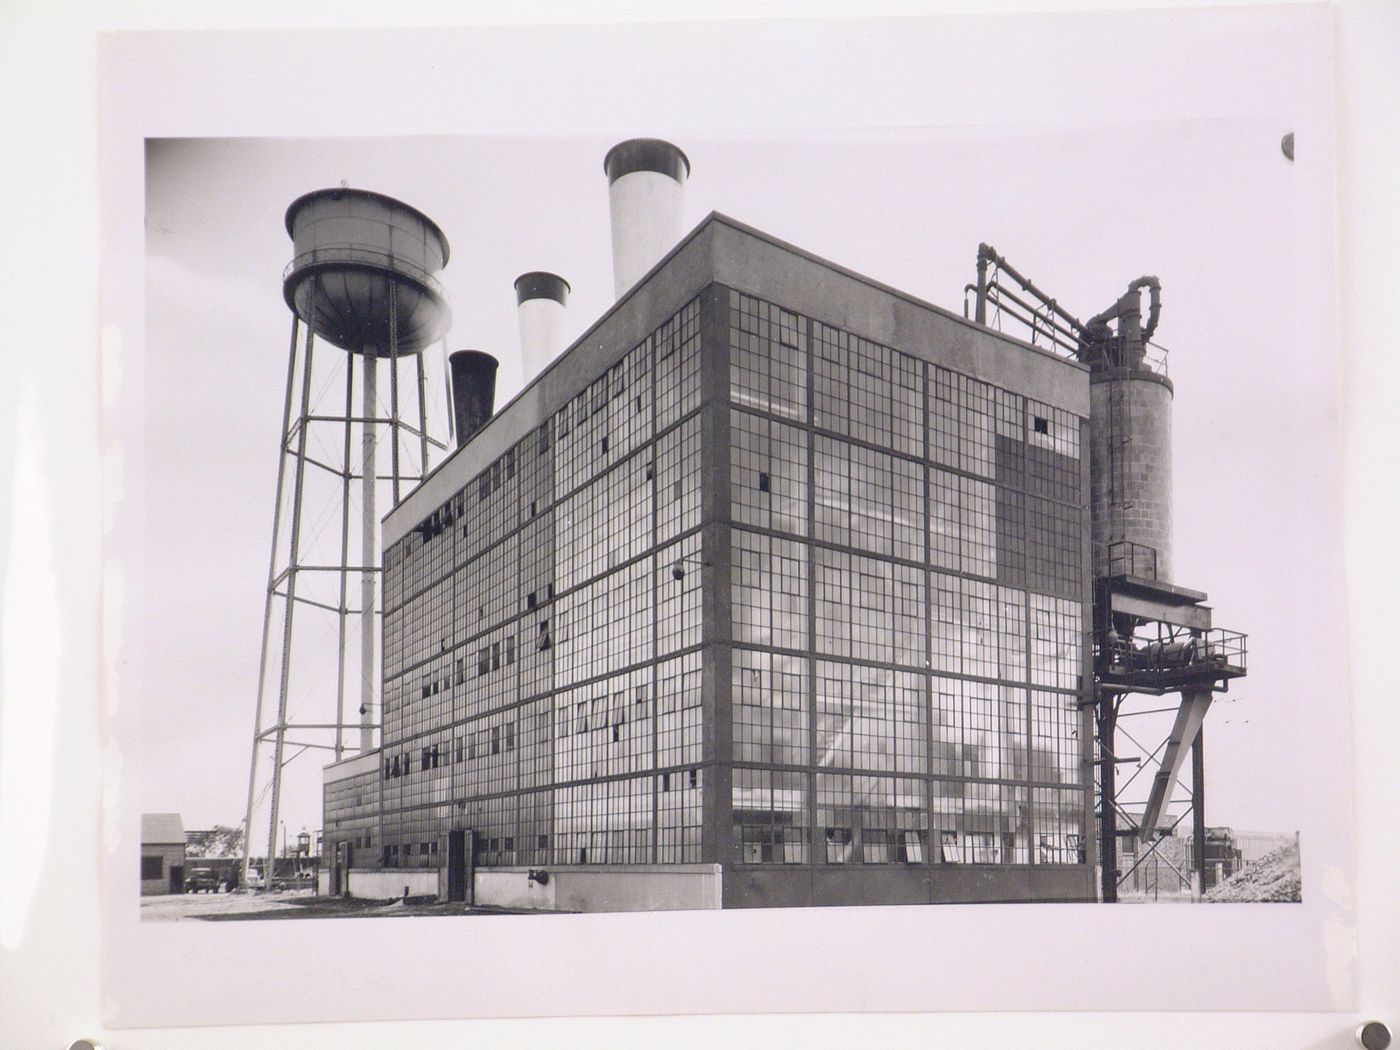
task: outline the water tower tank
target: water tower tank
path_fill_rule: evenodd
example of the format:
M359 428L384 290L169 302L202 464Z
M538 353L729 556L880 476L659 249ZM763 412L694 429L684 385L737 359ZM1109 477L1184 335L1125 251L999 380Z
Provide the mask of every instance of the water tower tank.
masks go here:
M390 288L396 296L397 332L395 352L400 355L416 353L442 337L450 325L450 311L436 275L448 260L450 248L440 228L421 212L393 198L365 190L336 188L313 191L295 200L287 210L285 223L294 245L294 258L284 273L284 297L289 307L321 337L348 351L381 357L390 356Z

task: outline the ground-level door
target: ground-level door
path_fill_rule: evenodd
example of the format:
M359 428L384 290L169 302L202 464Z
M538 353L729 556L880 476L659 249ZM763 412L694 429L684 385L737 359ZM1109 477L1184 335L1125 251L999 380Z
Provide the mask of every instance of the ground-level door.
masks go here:
M473 833L467 829L457 829L449 831L447 849L447 900L455 902L471 902L473 855Z
M169 869L169 893L182 893L184 890L183 869L183 865L171 865Z

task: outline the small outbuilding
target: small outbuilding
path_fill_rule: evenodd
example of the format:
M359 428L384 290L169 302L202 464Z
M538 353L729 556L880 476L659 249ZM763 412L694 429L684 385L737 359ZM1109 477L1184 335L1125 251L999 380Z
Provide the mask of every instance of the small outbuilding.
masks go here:
M142 813L141 832L141 896L183 892L186 839L181 818L178 813Z

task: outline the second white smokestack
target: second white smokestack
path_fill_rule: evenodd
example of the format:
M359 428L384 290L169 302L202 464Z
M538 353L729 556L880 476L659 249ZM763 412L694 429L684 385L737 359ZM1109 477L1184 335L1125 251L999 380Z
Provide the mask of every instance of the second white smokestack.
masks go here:
M561 348L565 306L571 286L562 277L548 272L530 272L518 276L514 285L517 297L521 352L523 359L524 378L527 382L548 367Z
M677 147L661 139L629 139L614 146L605 156L604 165L609 182L615 293L619 299L668 252L674 247L682 232L681 223L682 188L690 170L689 158Z

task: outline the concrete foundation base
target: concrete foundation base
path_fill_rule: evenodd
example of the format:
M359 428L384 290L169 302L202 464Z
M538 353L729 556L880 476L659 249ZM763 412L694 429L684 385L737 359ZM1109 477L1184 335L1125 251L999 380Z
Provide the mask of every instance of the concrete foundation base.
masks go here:
M477 905L544 910L592 912L718 909L722 902L721 868L717 865L618 866L613 868L597 866L547 868L548 883L530 882L527 867L478 870L474 876Z
M410 896L437 896L439 891L439 875L435 869L352 869L347 874L349 895L357 898L385 899L401 897L406 893Z

